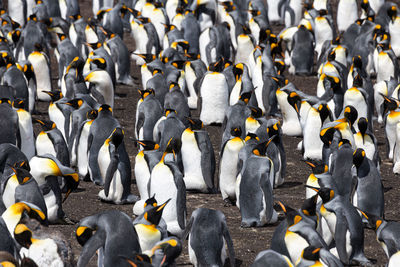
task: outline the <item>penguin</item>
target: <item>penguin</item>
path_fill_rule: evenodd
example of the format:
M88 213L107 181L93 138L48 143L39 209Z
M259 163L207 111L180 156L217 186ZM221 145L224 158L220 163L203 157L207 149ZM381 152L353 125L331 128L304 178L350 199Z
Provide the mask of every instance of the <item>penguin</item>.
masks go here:
M249 117L248 116L245 123L246 135L250 133L256 133L259 128L261 125L259 121L262 117L263 116L262 111L260 108L256 107L250 107L251 113Z
M277 23L281 21L281 12L279 9L279 5L281 1L268 0L267 3L268 9L268 18L271 23Z
M43 92L47 91L52 91L51 79L50 74L50 68L49 66L50 62L47 55L43 51L43 47L39 44L35 44L35 50L27 56L27 59L30 63L32 65L36 83L36 95L39 101L50 101L50 97Z
M68 220L65 215L64 211L62 209L62 202L66 200L71 192L77 188L79 183L79 179L78 174L71 169L62 165L56 158L49 154L41 156L34 156L29 162L31 169L31 173L41 189L45 199L48 215L49 222L56 223L64 223ZM62 201L61 189L58 180L59 176L64 178L67 191L63 200Z
M139 198L130 192L131 179L131 166L128 154L125 147L124 139L124 131L118 126L105 141L99 151L98 162L100 171L102 178L102 182L104 182L104 190L101 190L98 195L101 200L118 204L134 203Z
M248 65L248 62L251 51L253 51L255 47L254 45L255 41L253 36L251 34L250 29L244 26L242 26L242 33L237 36L237 45L235 57L235 62L236 64L241 63Z
M311 189L311 187L318 188L320 187L318 181L317 175L325 173L329 172L328 171L328 165L327 165L323 163L315 163L307 161L305 162L312 168L312 172L308 177L306 183L306 199L308 199L318 194L315 191Z
M46 154L50 154L54 156L65 166L70 166L70 160L68 147L62 135L61 131L57 129L55 123L51 121L46 121L35 119L34 121L38 123L42 126L42 130L37 136L35 144L37 152L37 155L41 156Z
M100 70L95 70L91 72L85 77L85 81L95 85L90 90L92 95L100 105L105 104L113 108L114 104L114 91L115 91L112 80L108 72L105 70L98 69Z
M40 189L36 181L32 177L27 169L24 168L24 164L27 164L27 162L23 161L21 163L17 163L18 166L10 167L10 171L6 170L3 174L3 178L1 182L2 190L1 194L2 202L6 208L7 208L16 203L21 202L26 202L31 203L38 207L45 215L47 218L47 210L44 198Z
M367 219L370 227L375 230L377 240L382 247L386 255L389 259L399 251L400 245L398 241L399 236L400 232L400 226L399 222L394 221L386 220L379 216L372 215L367 212L361 212L362 216Z
M14 100L18 98L24 102L21 108L26 110L32 113L32 108L34 103L29 103L34 100L29 97L29 91L25 77L24 78L24 73L20 66L16 64L12 61L7 63L7 69L4 73L2 79L2 84L5 85L10 86L14 89L13 94Z
M247 93L251 93L254 89L253 84L251 80L249 71L248 66L242 63L237 63L233 68L233 70L235 77L236 82L230 93L229 100L229 105L231 106L237 103L240 98L241 95Z
M318 56L321 55L322 46L324 42L328 40L330 41L334 39L334 30L330 20L328 19L328 15L327 10L319 10L319 15L315 18L314 22L315 24L314 28L315 38L315 51L317 52Z
M156 243L160 241L164 238L161 231L157 227L161 219L163 211L165 207L170 200L169 198L166 202L158 206L152 207L148 210L144 212L144 216L142 222L138 222L134 223L134 227L139 239L140 246L142 253L149 255L152 249L156 244Z
M377 140L370 129L368 129L368 120L362 117L358 120L358 126L359 132L358 132L354 135L355 147L364 149L367 158L369 158L379 170L380 164L380 158L378 150Z
M376 59L374 56L374 64L376 68L377 78L377 82L390 79L390 77L394 77L396 79L400 78L399 77L399 65L396 59L397 59L389 43L381 43L383 44L378 44L377 49L376 47L377 53Z
M137 142L141 148L135 158L135 164L134 169L136 184L138 188L140 199L134 204L133 211L134 215L139 215L143 213L143 208L145 205L145 201L150 197L148 194L148 184L153 167L158 163L161 158L162 153L159 149L159 145L151 141L138 140Z
M231 266L235 266L235 254L232 240L226 222L225 216L221 211L204 208L199 208L194 210L189 221L184 234L184 239L188 238L188 249L190 262L195 266L223 266L228 257Z
M197 59L192 61L187 61L184 68L185 74L186 83L188 92L188 98L187 96L188 105L190 109L197 109L198 103L198 96L199 94L197 85L200 80L206 72L207 68L204 63L201 59Z
M222 60L214 64L209 66L209 71L204 75L200 86L201 106L200 119L205 125L209 125L213 123L218 124L223 122L225 114L227 110L228 106L229 96L228 85L225 76L221 73L223 68L222 61Z
M167 81L167 75L166 75L162 69L163 69L165 70L165 66L160 67L163 68L158 70L159 66L157 66L152 72L152 77L147 80L146 84L142 85L145 90L149 89L153 90L156 97L159 102L160 102L161 106L164 106L165 95L169 92L169 89Z
M0 127L2 127L2 131L0 133L0 144L5 143L10 143L16 145L20 148L21 142L21 138L19 130L19 124L18 113L12 108L10 99L2 98L0 101L0 113L3 114L0 123Z
M236 199L239 205L236 205L239 207L242 219L241 224L242 227L247 227L262 226L266 224L273 224L278 221L278 216L273 207L273 195L272 190L274 182L270 180L274 180L274 166L270 158L266 156L267 148L273 137L267 141L259 144L252 150L252 154L244 163L236 182L236 188L239 188L236 192ZM250 195L249 192L253 192Z
M313 70L314 41L314 38L312 34L309 29L308 29L303 25L299 25L297 30L294 34L292 38L292 48L290 57L291 61L289 69L289 73L293 74L306 75L311 75Z
M390 258L388 263L388 267L394 267L398 265L399 263L400 265L400 253L398 252L397 252L391 257Z
M20 254L26 257L30 257L39 266L47 266L51 265L56 266L65 265L61 258L58 251L58 246L54 239L49 238L43 239L39 239L33 238L33 234L31 230L24 224L18 224L15 228L14 233L14 237L17 242L23 247L20 252Z
M357 2L354 0L340 0L338 5L337 18L337 25L339 32L345 32L350 25L355 22L358 18L358 13Z
M61 85L61 80L64 75L67 68L70 63L77 57L79 57L79 52L77 48L73 45L72 41L63 34L57 34L58 42L58 44L55 50L55 55L58 62L59 85Z
M163 110L160 102L156 99L155 94L153 89L148 89L144 90L138 90L141 97L137 105L136 117L135 132L137 138L141 140L149 140L153 141L153 130L157 122L163 115Z
M157 32L154 26L149 18L140 17L142 18L134 18L131 22L131 34L135 41L136 47L134 53L141 54L158 54L160 51L160 41L158 38Z
M182 142L181 153L184 172L184 179L187 190L197 190L204 193L212 193L216 191L214 184L214 180L215 166L216 166L214 152L208 132L206 130L202 130L202 123L199 119L190 118L188 119L190 126L182 132L181 140Z
M268 249L269 250L264 250L258 253L251 266L252 267L270 267L274 266L279 267L290 267L294 266L290 259L286 256L276 252L274 250Z
M322 126L327 122L331 121L332 115L330 110L327 104L317 104L310 108L303 131L303 146L304 150L303 159L322 160L322 150L323 144L319 137Z
M322 204L319 210L321 215L324 217L335 240L336 246L336 250L340 260L345 264L347 264L354 261L360 264L369 264L369 260L364 256L364 230L361 217L359 215L356 208L350 203L348 199L336 194L333 189L323 188L318 190L318 194L322 200Z
M371 160L367 158L365 152L362 148L358 148L358 149L354 151L353 162L357 170L357 177L358 181L356 189L354 194L353 201L354 206L363 211L378 217L383 217L384 213L384 194L383 187L379 171L378 170Z
M34 135L33 131L32 120L30 113L24 109L24 101L20 99L14 99L13 104L14 109L16 109L18 115L19 131L21 138L21 151L25 154L28 159L28 160L34 156L36 154L35 147Z
M181 236L185 228L186 206L186 187L183 178L183 176L176 163L167 161L165 160L165 156L169 153L173 152L173 144L172 139L170 139L160 161L152 170L149 185L149 195L156 195L158 202L164 202L171 197L171 200L168 206L164 210L162 217L165 221L167 225L167 231L176 236Z
M132 266L121 257L129 258L134 253L141 253L138 235L132 225L132 219L126 214L116 210L109 210L84 218L80 221L76 230L76 236L78 243L84 247L76 265L80 267L86 266L96 251L99 252L98 264L108 266L114 264L127 267ZM113 229L115 225L119 225L118 229Z
M87 120L82 122L77 133L75 145L76 163L78 172L80 179L85 180L91 180L86 176L89 176L88 159L88 138L90 133L90 129L93 122L97 117L97 110L91 110L86 114Z
M240 150L244 147L244 142L242 138L241 139L242 132L241 128L231 128L231 132L232 138L226 141L222 146L220 154L220 161L219 182L219 186L223 199L227 204L236 200L235 188L238 171L238 157Z
M184 40L187 40L189 44L189 48L188 53L191 54L197 55L200 53L199 46L199 37L201 33L200 31L200 27L194 13L187 10L185 14L184 18L181 23L181 29L183 30L183 34Z
M164 102L164 108L165 110L170 109L175 110L179 119L186 125L188 124L187 122L187 118L190 117L190 110L188 105L186 96L183 93L179 84L175 82L170 82L169 87L169 92L165 95Z

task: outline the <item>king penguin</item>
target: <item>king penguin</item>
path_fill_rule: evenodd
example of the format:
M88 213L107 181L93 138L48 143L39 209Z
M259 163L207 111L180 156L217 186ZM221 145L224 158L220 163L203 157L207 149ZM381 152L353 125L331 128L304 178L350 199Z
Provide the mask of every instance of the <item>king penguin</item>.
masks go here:
M28 160L34 156L36 152L35 149L35 143L32 123L32 119L30 113L24 109L24 101L19 99L14 99L13 103L13 107L17 110L19 127L19 130L21 138L21 151L27 156Z

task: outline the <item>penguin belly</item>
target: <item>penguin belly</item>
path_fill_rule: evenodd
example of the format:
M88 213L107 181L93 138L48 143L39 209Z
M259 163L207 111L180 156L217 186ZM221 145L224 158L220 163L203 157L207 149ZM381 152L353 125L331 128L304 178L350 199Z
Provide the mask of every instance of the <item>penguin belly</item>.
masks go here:
M386 81L390 80L391 77L395 77L395 68L393 63L392 60L387 53L383 52L380 52L378 56L378 60L376 69L377 75L376 81L378 82L382 81Z
M21 0L8 0L8 9L9 15L13 20L17 22L22 26L24 26L25 22L25 18L23 12L24 8L23 7L23 1Z
M136 48L134 52L138 54L144 54L148 53L147 48L148 36L146 31L143 25L141 23L141 25L132 22L131 25L132 35L135 41L135 46Z
M388 115L387 114L385 129L386 139L389 145L388 157L389 159L393 159L394 149L396 141L396 131L398 122L400 122L400 112L391 111Z
M37 154L38 156L46 154L50 154L56 157L56 152L54 148L54 146L52 142L48 136L45 132L41 132L37 137L36 142L36 146Z
M327 40L332 40L333 38L333 34L332 29L328 22L326 18L317 17L315 21L315 44L316 42L315 49L316 53L317 51L318 57L321 53L321 50L324 42Z
M102 146L99 151L98 155L98 159L97 159L99 167L102 180L102 183L106 182L105 181L107 170L109 166L111 161L109 149L109 145L107 141L102 145Z
M240 150L244 145L243 141L239 138L235 138L228 141L225 146L223 155L221 159L220 167L219 184L222 196L224 200L228 198L233 200L236 198L235 189L237 174L237 168L238 154Z
M203 120L204 125L208 125L212 123L222 123L224 119L226 111L228 107L228 86L224 74L220 73L212 73L206 75L201 86L202 108L201 106L200 120Z
M148 194L147 186L150 178L150 171L144 156L143 152L139 152L135 159L135 165L134 169L136 182L138 188L139 194L141 199L145 200L149 197Z
M207 46L210 42L209 29L206 29L205 31L200 34L199 41L199 47L201 59L205 64L207 66L212 62L216 61L214 57L211 57L211 62L208 62L207 57L206 48ZM212 51L214 50L215 52L215 48L213 48Z
M166 205L163 211L162 217L165 221L167 225L167 230L172 233L179 227L177 220L177 190L174 179L173 174L167 165L166 165L161 162L153 168L150 180L150 196L154 195L158 203L162 203L166 201L171 198L170 202Z
M288 103L287 98L287 94L277 89L276 94L278 103L281 109L282 117L283 120L282 125L282 133L291 136L302 136L302 129L295 109Z
M108 196L105 195L104 189L100 191L98 195L102 200L107 201L111 201L115 203L116 204L121 204L122 202L123 191L124 189L122 183L121 174L119 170L117 170L114 174L110 185L109 188Z
M347 30L348 27L358 19L358 15L357 4L356 0L340 0L338 5L337 20L337 24L339 32L343 32Z
M280 1L274 0L269 0L267 1L268 7L268 18L270 22L279 22L281 18L280 19L279 12L278 8Z
M357 122L359 118L363 117L368 119L368 105L365 100L364 97L360 91L355 88L351 88L346 91L344 96L343 107L345 107L349 105L353 106L357 111L358 112L358 116L356 122ZM357 132L358 130L358 125L354 123L354 127Z
M389 260L388 267L395 267L400 266L400 252L397 252L391 256Z
M322 160L322 152L323 144L320 138L321 123L320 116L318 112L315 108L311 108L308 115L303 133L304 134L303 143L304 149L304 153L303 158L305 159Z
M370 136L366 135L364 136L364 140L363 142L362 136L360 132L358 132L358 133L354 135L355 144L357 148L363 148L366 154L366 157L372 161L374 160L375 150L375 146Z
M153 77L152 73L150 72L147 66L147 64L143 64L141 67L141 71L142 85L145 90L146 88L147 81Z
M181 150L184 169L184 178L186 189L193 190L198 190L202 192L207 192L207 186L204 181L202 173L201 160L201 152L198 148L194 133L187 130L182 133L182 146Z
M248 117L250 118L247 118L245 123L246 135L249 133L256 133L257 129L260 127L260 123L255 119L252 117Z
M88 143L88 138L92 121L88 121L90 122L85 123L81 132L77 149L77 164L79 175L82 179L83 178L87 175L88 171Z
M52 102L49 106L49 110L48 111L50 120L54 122L62 134L64 138L64 140L67 140L65 130L65 118L61 110L53 103Z
M284 239L290 258L292 262L297 262L297 261L301 256L302 251L307 247L309 246L308 242L302 237L296 233L287 230Z
M142 253L146 254L151 255L151 250L154 246L155 244L161 240L161 234L159 230L154 226L151 225L137 224L134 227L138 235L140 245Z
M197 78L195 73L193 69L190 65L190 62L188 62L185 67L185 74L186 84L188 89L189 95L187 98L189 108L192 109L197 109L198 96L194 87L194 82L195 82Z
M400 123L397 123L396 128L396 144L393 155L393 162L394 164L393 169L393 173L398 174L400 173L400 146L397 144L400 144Z
M33 133L32 120L30 114L26 111L22 109L18 110L19 127L21 139L21 150L26 156L29 161L35 154L35 142Z
M390 42L392 47L393 52L395 53L396 57L400 57L400 19L398 18L396 18L394 22L389 23Z
M266 113L263 96L263 84L264 86L263 76L262 61L261 56L260 56L256 58L256 65L253 71L253 76L252 74L253 80L253 85L255 89L256 90L254 90L258 106L262 111L264 113Z
M254 45L251 39L248 35L242 34L238 36L237 41L237 48L236 52L235 61L236 64L241 63L248 65L249 56L254 49Z
M51 84L50 72L47 60L44 54L43 54L39 52L33 52L28 56L28 60L32 65L34 72L36 80L36 82L37 98L42 101L49 101L51 100L50 96L43 92L44 91L52 91Z
M15 191L19 184L17 180L13 176L9 178L6 184L2 195L2 199L5 207L7 208L15 203Z

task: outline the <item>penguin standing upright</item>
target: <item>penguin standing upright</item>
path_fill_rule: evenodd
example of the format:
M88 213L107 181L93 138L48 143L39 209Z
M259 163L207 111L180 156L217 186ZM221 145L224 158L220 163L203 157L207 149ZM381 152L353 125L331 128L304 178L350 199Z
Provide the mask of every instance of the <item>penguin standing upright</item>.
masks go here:
M198 190L202 192L215 192L214 182L215 162L214 152L208 132L202 129L202 121L195 119L189 119L190 126L181 135L182 145L181 150L184 173L184 178L186 189L193 190Z
M241 137L243 131L239 128L232 128L231 131L232 138L226 141L222 146L220 156L219 186L222 196L223 200L227 203L234 201L236 199L236 195L235 190L238 171L238 156L240 151L244 145L244 141Z
M0 99L0 114L2 114L2 118L0 121L0 129L2 129L0 132L0 144L5 143L10 143L15 145L20 146L21 143L19 129L19 120L17 111L14 110L11 105L11 101L6 98L2 98L4 99Z
M19 130L21 138L21 151L27 156L28 160L34 156L36 152L35 149L35 143L32 123L32 119L30 113L24 109L24 101L19 99L15 99L13 102L13 107L18 110L17 111L18 116Z
M138 102L137 107L136 116L135 133L137 138L141 140L153 140L153 130L157 122L162 116L163 111L160 103L155 97L154 90L150 89L142 90L139 91L141 98Z
M224 214L220 211L203 208L198 208L193 212L184 234L184 240L188 235L188 249L190 262L196 266L223 266L228 255L231 266L235 266L235 254L233 244L226 222Z
M200 121L201 119L206 126L213 123L222 123L224 119L228 106L229 96L228 85L225 77L222 73L223 67L223 63L221 59L220 61L216 63L209 66L209 72L205 73L202 81L200 86L201 106Z
M106 70L104 70L98 69L100 70L95 70L91 72L85 77L85 81L92 83L95 85L91 90L91 95L96 99L99 104L106 104L113 108L114 104L114 88L112 80L109 74Z
M169 162L165 161L166 154L173 152L172 143L170 139L161 159L157 165L153 169L151 173L149 189L149 195L155 195L159 202L164 202L171 198L169 205L164 210L162 217L165 221L167 225L167 230L174 235L181 236L185 228L186 222L186 189L182 174L177 165L173 162Z
M303 25L299 25L297 32L293 35L292 42L291 63L289 68L289 72L293 74L308 75L312 73L313 66L314 44L314 38L312 34L309 29L308 29Z
M40 44L37 44L34 51L27 57L28 60L32 65L35 77L37 94L36 94L38 99L42 101L49 101L50 97L43 92L48 91L52 91L51 79L50 75L49 60L46 54L42 51L43 49Z
M327 10L320 10L318 15L315 19L315 51L317 52L318 56L321 54L322 47L324 42L328 40L330 41L334 39L334 34L333 25L331 25L331 21L329 20L327 14L328 16Z

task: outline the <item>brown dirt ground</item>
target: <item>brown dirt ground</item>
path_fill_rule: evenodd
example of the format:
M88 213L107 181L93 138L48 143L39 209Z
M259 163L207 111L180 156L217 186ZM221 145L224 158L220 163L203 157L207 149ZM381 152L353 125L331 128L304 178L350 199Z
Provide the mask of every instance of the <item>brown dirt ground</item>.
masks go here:
M236 256L236 266L250 266L257 254L261 251L269 248L271 238L277 225L258 228L240 228L241 217L238 208L234 206L225 207L220 194L203 194L187 192L187 199L188 219L195 208L204 207L221 210L225 214L234 245ZM274 190L274 197L295 208L299 208L305 197L305 191L304 184L311 170L302 160L302 155L296 148L300 138L283 136L284 144L287 155L287 174L284 185ZM85 217L105 210L116 209L132 215L132 205L113 205L102 202L98 199L97 195L101 188L89 182L81 182L77 191L70 195L69 199L64 203L63 207L67 215L72 219L78 221ZM136 81L135 87L131 87L119 85L116 90L117 98L114 110L114 114L124 128L126 134L125 141L132 165L134 167L134 158L137 152L133 142L136 104L138 99L137 91L140 87L140 69L132 64L132 73ZM392 164L385 157L386 150L383 126L374 123L374 132L379 141L380 154L382 159L381 173L385 191L385 213L386 219L399 220L400 214L398 207L400 200L400 179L391 172ZM377 261L376 266L382 266L387 263L387 258L377 241L375 234L372 230L366 229L365 234L365 248L366 256ZM81 251L81 247L76 240L75 235L76 225L52 225L51 228L61 231L70 242L77 260ZM287 74L288 79L294 83L299 89L311 94L315 94L317 81L316 77L296 77ZM205 127L210 135L216 155L219 153L221 138L221 128L216 126ZM177 260L178 266L190 266L187 249L187 241L185 241L182 254ZM87 19L91 14L91 0L80 1L81 11ZM134 47L130 34L125 34L125 40L130 50ZM47 113L48 104L39 102L39 111ZM88 266L97 266L96 255ZM132 184L132 193L138 194L136 185ZM278 34L281 27L274 27L274 33ZM53 64L53 75L57 75L56 68ZM198 111L193 111L194 116L198 116ZM217 155L217 166L220 161ZM53 81L56 85L56 76ZM53 63L56 58L52 57Z

